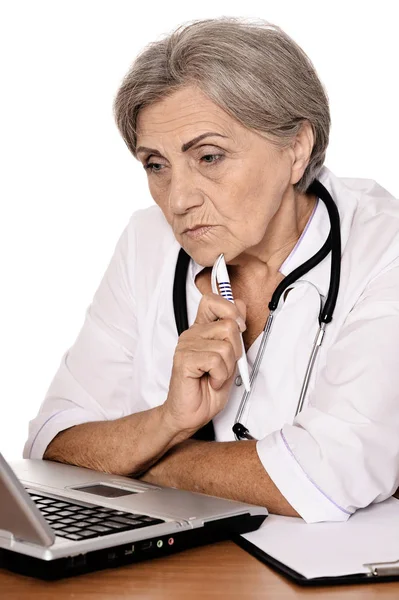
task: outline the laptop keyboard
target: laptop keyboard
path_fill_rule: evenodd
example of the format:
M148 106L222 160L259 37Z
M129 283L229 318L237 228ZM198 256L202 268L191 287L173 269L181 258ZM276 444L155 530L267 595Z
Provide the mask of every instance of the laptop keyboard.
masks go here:
M119 532L141 528L166 522L146 515L129 513L98 506L84 506L67 501L63 501L28 492L30 496L50 526L58 536L72 540L79 541Z

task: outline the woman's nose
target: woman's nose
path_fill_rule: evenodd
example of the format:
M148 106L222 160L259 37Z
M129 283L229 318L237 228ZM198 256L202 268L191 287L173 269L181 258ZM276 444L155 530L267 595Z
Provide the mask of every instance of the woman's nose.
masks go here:
M192 174L187 170L173 173L171 179L169 190L169 209L175 214L183 214L196 206L200 206L203 202L203 196Z

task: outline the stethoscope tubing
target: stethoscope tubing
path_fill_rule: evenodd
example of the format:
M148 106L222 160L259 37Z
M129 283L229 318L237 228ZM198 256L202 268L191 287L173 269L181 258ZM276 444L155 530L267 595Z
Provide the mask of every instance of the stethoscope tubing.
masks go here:
M251 390L244 393L239 406L236 417L235 422L240 422L245 409L247 403L251 394L252 387L258 373L263 356L270 333L273 322L274 316L274 312L269 314L265 327L258 352L256 356L252 371L250 376L250 380Z
M340 221L338 209L329 192L320 181L314 180L306 192L314 194L323 201L328 212L330 223L330 231L326 240L317 253L285 277L274 292L268 306L270 311L264 329L259 349L255 360L250 378L251 392L256 379L279 305L285 291L296 282L297 285L302 277L320 263L331 253L331 262L330 283L326 301L321 303L320 311L318 316L319 324L319 330L316 336L303 381L295 415L296 417L303 407L311 376L321 344L324 338L326 326L332 319L338 295L340 282L341 254L341 240ZM186 289L186 276L190 260L190 256L181 247L176 266L173 287L173 305L177 331L179 335L188 328L188 323ZM255 439L240 422L251 394L245 391L240 403L233 429L236 439ZM214 430L212 420L193 436L199 439L214 440Z
M319 326L312 349L303 380L295 414L295 418L302 410L316 359L325 335L326 325L331 322L338 295L340 282L341 250L341 242L340 221L338 209L329 192L319 181L315 180L308 188L308 192L316 194L324 203L327 209L330 221L330 232L324 244L316 254L288 275L284 279L277 287L269 303L270 312L265 325L261 342L250 377L251 392L245 391L240 402L233 427L233 431L236 440L246 439L251 440L255 439L241 422L242 417L249 400L253 385L259 370L260 366L271 331L275 313L279 306L284 293L287 289L295 283L299 283L299 279L323 260L331 251L331 260L330 283L326 301L320 303Z

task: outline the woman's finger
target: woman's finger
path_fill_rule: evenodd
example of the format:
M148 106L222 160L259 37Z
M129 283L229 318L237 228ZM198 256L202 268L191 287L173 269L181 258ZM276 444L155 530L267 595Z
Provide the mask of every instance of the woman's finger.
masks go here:
M222 340L211 340L205 345L199 348L186 349L176 350L174 363L174 367L181 377L197 379L203 377L206 373L210 377L212 387L217 390L235 373L236 358L231 344Z
M232 349L233 356L235 361L241 357L242 353L242 348L240 332L237 322L230 319L222 319L211 323L199 324L195 324L190 328L181 334L179 341L183 347L193 349L201 349L204 347L209 347L210 341L223 341L228 342Z
M199 305L196 318L195 323L199 324L212 322L221 319L231 319L236 321L239 324L241 332L245 330L246 307L243 301L239 300L234 303L216 294L209 293L203 295Z

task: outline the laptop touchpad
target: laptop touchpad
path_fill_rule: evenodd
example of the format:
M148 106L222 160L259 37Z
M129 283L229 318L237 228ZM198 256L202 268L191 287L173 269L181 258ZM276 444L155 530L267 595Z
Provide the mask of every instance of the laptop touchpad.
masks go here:
M79 491L81 491L95 495L110 498L115 498L123 496L131 495L137 493L137 492L105 485L103 484L96 484L92 485L88 485L70 488Z

